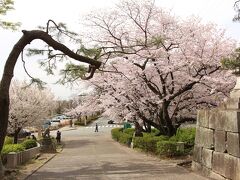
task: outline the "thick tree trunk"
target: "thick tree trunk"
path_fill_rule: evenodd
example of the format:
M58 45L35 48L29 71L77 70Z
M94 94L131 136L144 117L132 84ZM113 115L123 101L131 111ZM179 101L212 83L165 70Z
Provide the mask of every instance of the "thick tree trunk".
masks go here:
M135 123L135 137L143 137L142 128L136 120Z
M160 131L158 135L163 135L171 137L172 136L176 134L177 127L176 129L174 126L172 120L169 116L168 110L168 106L169 102L165 102L167 101L163 102L161 109L159 109L157 120L154 121L149 119L143 115L139 110L138 112L138 116L147 124L151 127L152 126Z
M78 61L87 63L93 66L94 66L94 71L90 72L92 76L95 71L95 69L99 68L101 64L101 62L85 57L84 57L73 52L68 48L64 45L56 41L47 33L43 31L39 30L35 30L31 31L23 31L23 35L13 48L6 62L0 86L0 152L2 150L8 124L9 106L9 89L10 85L13 75L15 65L20 54L23 50L26 45L31 43L34 39L41 39L56 50L58 50L62 52L71 58L72 58Z
M0 155L0 179L3 179L4 175L5 168L4 168L1 157Z
M19 132L20 132L22 128L17 128L19 129L15 130L14 135L14 144L17 144L18 142L18 138Z
M14 142L12 143L17 144L18 142L18 134L16 133L14 133Z
M151 133L151 125L148 123L144 121L143 120L144 123L145 131L149 133Z
M162 105L162 111L161 116L162 116L161 118L163 119L166 131L166 134L164 134L170 137L174 135L175 135L176 131L175 126L174 128L172 120L169 116L168 110L168 106L169 102L164 101Z

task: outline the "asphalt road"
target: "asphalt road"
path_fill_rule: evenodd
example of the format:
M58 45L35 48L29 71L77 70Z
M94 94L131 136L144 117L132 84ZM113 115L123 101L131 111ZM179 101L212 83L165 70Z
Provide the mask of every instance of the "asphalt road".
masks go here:
M110 130L114 127L106 127L107 125L106 120L102 118L98 120L99 128L99 132L94 132L94 123L88 127L82 127L75 130L67 131L62 132L63 139L65 146L62 152L60 153L47 163L31 176L27 180L57 179L63 179L96 180L120 180L124 179L152 180L204 180L206 179L183 168L176 166L176 164L168 161L160 160L154 157L149 156L121 145L111 139Z

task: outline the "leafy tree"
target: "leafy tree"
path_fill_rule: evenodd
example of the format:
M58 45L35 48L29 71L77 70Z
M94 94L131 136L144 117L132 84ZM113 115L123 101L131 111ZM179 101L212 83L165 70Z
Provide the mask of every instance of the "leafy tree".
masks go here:
M14 9L13 7L14 3L14 1L12 0L0 0L0 27L5 28L3 29L8 29L17 30L17 29L20 25L20 23L15 23L7 21L6 21L2 18L5 14L6 15L7 12Z
M221 61L224 68L228 69L233 70L233 74L237 75L238 77L240 74L240 48L237 48L232 54L227 57L224 57Z

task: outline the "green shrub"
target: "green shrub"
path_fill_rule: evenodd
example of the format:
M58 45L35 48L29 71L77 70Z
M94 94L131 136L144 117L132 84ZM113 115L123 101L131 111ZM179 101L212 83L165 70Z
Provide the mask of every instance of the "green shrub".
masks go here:
M179 141L177 136L176 135L171 137L170 136L169 141L174 142L178 142Z
M176 134L178 141L184 142L187 146L192 146L194 145L196 130L196 128L182 128L178 129Z
M120 137L119 135L119 140L118 140L121 144L125 144L129 146L131 145L132 139L132 135L126 133L120 132L119 133Z
M144 141L143 137L134 137L133 140L133 147L135 148L144 149Z
M1 153L3 154L7 154L11 152L18 152L26 150L25 149L25 147L21 144L7 144L5 145L4 145Z
M157 142L157 154L169 157L183 155L184 153L184 151L181 151L177 150L177 146L176 142L170 141L161 141Z
M117 141L119 141L120 135L122 132L122 128L115 128L111 130L112 138Z
M11 144L13 144L13 137L6 136L4 141L4 145Z
M27 139L23 141L22 144L25 148L25 149L29 149L35 147L37 147L37 142L35 140L31 139Z
M159 155L170 156L174 156L177 149L176 146L176 142L168 141L160 141L162 142L158 142L157 145L157 152Z
M192 147L194 145L196 130L196 128L179 128L177 131L176 135L171 137L170 140L170 141L175 142L184 142L185 146L188 147Z
M158 129L154 128L151 130L151 134L155 136L156 135L160 132Z
M168 137L166 136L153 136L150 134L144 134L144 136L142 137L135 137L133 141L134 147L134 148L138 148L144 150L142 151L156 153L157 147L157 142L162 141L168 140Z
M135 129L133 128L126 128L128 129L124 129L123 132L124 133L128 134L132 136L133 136L133 135L135 131Z

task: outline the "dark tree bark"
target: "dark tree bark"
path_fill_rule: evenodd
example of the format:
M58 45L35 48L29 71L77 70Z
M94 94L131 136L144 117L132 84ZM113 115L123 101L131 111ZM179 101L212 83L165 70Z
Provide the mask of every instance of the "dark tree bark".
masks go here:
M135 123L135 137L143 137L142 128L137 121L133 122Z
M20 39L15 45L10 53L5 65L1 82L0 87L0 151L2 150L8 124L9 108L9 89L13 75L15 65L20 54L23 50L26 45L31 43L34 39L39 39L43 41L56 50L58 50L62 52L71 58L80 62L88 63L91 71L90 75L87 79L92 77L96 69L97 69L101 66L101 62L76 54L64 45L56 41L46 32L39 30L34 30L30 31L22 31L23 35Z
M18 128L17 131L16 129L13 135L14 137L14 142L12 143L17 144L18 142L18 138L19 132L20 132L22 128Z
M143 120L144 127L146 132L151 133L151 125L148 123L144 121Z

